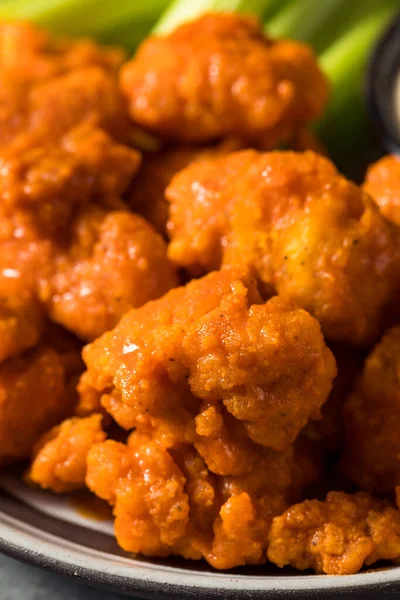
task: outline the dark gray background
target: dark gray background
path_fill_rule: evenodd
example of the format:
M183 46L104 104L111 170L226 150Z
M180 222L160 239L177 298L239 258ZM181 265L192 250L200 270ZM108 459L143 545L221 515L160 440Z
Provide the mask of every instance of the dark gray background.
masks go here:
M76 583L65 578L16 561L0 554L0 600L123 600L127 600L127 597L122 595L103 591L95 589Z

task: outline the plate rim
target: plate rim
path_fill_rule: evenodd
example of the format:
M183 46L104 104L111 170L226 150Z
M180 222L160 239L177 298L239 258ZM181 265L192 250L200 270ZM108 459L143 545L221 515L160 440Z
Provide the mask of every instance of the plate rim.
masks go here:
M400 566L371 572L340 576L316 575L277 576L273 575L257 576L212 572L196 572L160 564L138 562L128 557L116 556L100 550L96 550L40 529L0 510L0 551L10 556L44 569L56 572L74 579L81 583L103 588L112 591L144 598L158 598L161 592L164 598L172 598L193 599L194 595L207 599L230 599L247 598L252 600L270 598L310 598L314 595L319 597L333 594L337 597L354 593L367 592L372 595L375 591L382 594L382 586L396 586L397 593L400 588Z

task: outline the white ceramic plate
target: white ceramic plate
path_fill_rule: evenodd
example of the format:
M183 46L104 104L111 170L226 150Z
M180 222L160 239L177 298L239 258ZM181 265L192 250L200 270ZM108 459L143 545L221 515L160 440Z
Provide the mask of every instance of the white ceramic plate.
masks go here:
M382 569L350 576L335 577L300 574L264 567L237 570L229 573L215 572L202 563L179 560L153 560L129 556L119 549L112 536L112 521L97 521L84 517L75 510L68 499L29 488L23 484L18 476L6 472L0 479L0 550L21 560L74 577L85 583L143 598L173 598L192 599L196 597L203 599L277 600L290 599L302 600L347 598L375 600L400 597L400 567Z

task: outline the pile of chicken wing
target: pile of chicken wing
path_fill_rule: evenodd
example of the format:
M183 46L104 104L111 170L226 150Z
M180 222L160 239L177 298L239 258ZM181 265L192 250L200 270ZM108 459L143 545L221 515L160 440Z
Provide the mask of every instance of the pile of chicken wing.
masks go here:
M116 540L125 551L151 556L179 555L189 559L203 559L217 569L269 562L331 574L353 573L380 560L400 560L400 462L400 160L389 155L370 167L361 187L341 176L309 128L326 108L330 88L310 48L298 42L267 39L256 19L218 13L204 16L163 37L149 37L128 62L121 50L101 47L89 40L55 39L26 23L0 23L0 465L28 461L26 483L62 494L86 487L113 507Z

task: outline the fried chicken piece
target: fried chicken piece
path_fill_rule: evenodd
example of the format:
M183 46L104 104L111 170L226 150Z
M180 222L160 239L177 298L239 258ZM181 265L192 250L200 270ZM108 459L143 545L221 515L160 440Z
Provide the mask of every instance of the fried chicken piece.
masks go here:
M120 197L127 189L139 163L139 153L114 141L103 131L84 124L71 131L60 140L48 144L44 140L22 152L12 149L8 152L0 152L0 190L3 200L0 219L0 272L7 275L0 282L0 299L4 295L11 296L14 306L20 301L20 296L32 298L26 312L36 315L35 305L40 300L51 317L86 339L91 339L114 326L123 312L162 294L176 284L175 270L168 261L164 242L143 219L130 213L108 212L111 208L126 208ZM16 292L10 292L7 274L15 275L20 287ZM22 314L15 329L23 329L25 325Z
M110 440L102 444L95 444L88 453L86 482L89 488L99 496L114 505L115 525L115 534L121 547L126 550L152 556L164 556L170 554L170 548L184 536L189 517L189 509L188 498L184 491L184 477L167 452L155 442L136 447L129 448L123 444Z
M393 155L388 155L369 166L363 186L366 191L370 194L378 206L382 214L396 225L400 227L400 157Z
M240 140L226 140L216 146L208 146L180 145L169 147L157 152L144 153L143 162L138 174L133 181L128 202L131 209L141 214L156 227L161 234L165 236L169 212L169 204L165 198L165 190L175 174L194 161L221 155L237 150L242 146Z
M27 140L27 147L22 149L14 146L0 152L0 193L3 203L3 209L10 212L24 211L29 213L40 231L50 236L58 234L66 228L74 210L92 201L96 201L111 206L121 204L120 196L126 191L140 163L140 156L138 152L116 142L102 130L93 128L91 124L83 124L70 131L59 140Z
M143 154L143 161L138 174L134 179L130 192L128 202L132 210L141 214L156 227L162 235L166 235L169 212L169 204L165 197L165 191L175 174L195 161L224 155L245 148L246 144L238 139L228 139L215 146L199 146L184 144L167 147L161 150L148 152ZM322 154L327 154L320 141L309 131L301 130L291 145L293 149L300 150L312 149Z
M114 76L103 69L95 66L90 66L75 69L64 75L38 83L30 91L25 109L26 124L24 129L32 132L38 137L59 137L77 125L83 122L88 122L103 129L120 141L129 142L132 130L123 99L120 95ZM15 142L22 143L19 138Z
M101 427L102 415L95 414L82 419L76 417L65 420L43 435L35 444L33 451L32 463L26 476L28 481L57 493L63 493L83 488L85 484L86 470L86 457L93 444L103 442L107 436Z
M317 321L305 312L274 298L263 305L251 276L225 269L171 291L163 297L126 314L113 331L108 332L84 349L83 356L88 369L81 380L80 393L84 396L95 391L103 394L102 404L122 427L128 429L139 427L159 439L164 438L167 446L180 441L192 441L212 471L222 474L238 474L250 471L259 459L259 445L278 450L288 447L309 419L319 418L321 406L329 393L336 371L333 357L325 345Z
M6 147L13 143L24 146L26 135L52 139L59 137L80 122L90 120L122 140L130 138L130 127L125 104L118 89L116 76L125 54L120 50L102 48L90 40L74 40L54 39L31 25L23 23L1 23L0 28L0 147Z
M246 564L265 563L269 529L273 516L279 514L288 504L286 497L291 486L296 457L292 447L282 453L264 450L257 467L248 475L232 477L221 477L210 473L200 455L188 444L179 444L168 452L162 445L137 431L130 435L127 445L111 441L94 445L88 453L86 485L96 494L114 506L116 538L124 550L152 556L178 554L191 559L205 558L213 567L221 569Z
M382 559L392 560L400 557L400 513L385 500L375 499L363 491L352 495L341 492L330 492L324 502L316 500L306 500L302 503L291 507L282 515L274 518L269 536L268 558L280 567L290 565L300 570L313 569L318 573L323 573L339 575L356 573L364 565L370 565Z
M10 217L3 215L3 204L0 208L0 363L9 358L37 345L42 334L44 322L44 312L38 300L36 292L36 279L47 270L50 246L46 241L37 237L37 233L31 225L28 218L20 214L14 214Z
M385 306L393 290L397 251L392 229L382 218L367 194L340 175L330 161L312 152L299 153L283 152L259 153L251 149L208 161L203 161L192 164L175 176L165 194L171 204L168 228L170 237L169 256L178 265L190 270L192 274L200 274L224 266L250 266L265 287L264 294L271 294L271 287L282 297L311 312L320 322L324 333L329 339L366 345L380 333Z
M0 364L6 360L16 356L22 352L37 345L40 339L42 333L44 322L44 316L43 311L37 299L22 290L20 295L16 293L9 296L4 296L0 295ZM0 288L3 292L4 286L0 282Z
M203 149L195 146L181 146L170 148L156 152L144 153L142 165L137 176L133 182L129 197L128 204L132 209L145 217L148 221L152 223L159 233L165 236L169 209L169 205L164 196L165 190L174 175L196 159Z
M319 460L309 452L310 448L297 441L295 446L279 453L267 451L260 455L258 462L250 473L238 476L216 477L216 487L218 491L219 509L212 526L213 536L211 544L203 550L203 557L216 569L227 569L246 564L259 564L267 561L266 550L268 543L268 534L274 516L280 514L282 507L286 507L292 502L301 498L305 487L320 476Z
M27 22L0 22L0 71L9 72L21 79L29 81L47 78L70 71L77 67L89 65L97 65L112 72L117 72L124 59L124 52L117 48L103 48L89 39L70 40L66 38L53 38L46 32Z
M95 338L116 325L122 315L132 308L139 306L152 299L160 296L177 284L176 272L166 257L166 246L163 240L144 219L132 213L119 211L107 212L99 207L89 206L78 215L73 224L71 235L67 248L59 247L54 259L54 268L53 275L42 291L41 297L45 302L50 318L68 329L83 339L90 340Z
M315 119L323 112L327 98L327 83L310 48L303 44L285 40L272 41L264 36L259 22L252 17L235 14L205 14L194 21L182 25L169 35L160 37L152 36L144 41L133 59L123 66L120 78L121 88L128 100L131 117L142 127L162 136L175 140L204 142L233 135L253 142L261 141L269 148L276 147L280 142L291 139L306 123Z
M72 413L76 398L75 394L68 386L68 380L63 358L56 350L46 344L42 344L36 348L9 360L0 366L0 465L28 457L37 438L65 417Z
M346 402L345 409L346 442L342 462L342 468L345 474L362 488L369 491L386 492L392 491L396 485L400 485L400 443L398 432L400 425L400 327L394 327L386 333L367 358L363 372L357 384L355 391Z
M0 221L0 260L4 272L11 272L17 255L22 271L19 280L24 291L40 298L50 317L85 339L92 339L115 325L124 312L162 294L177 283L175 270L167 259L165 243L142 218L127 212L108 211L113 208L126 208L120 197L127 189L139 163L139 153L112 140L108 134L85 123L71 131L57 143L53 141L48 147L44 141L24 152L1 153L0 165L1 169L0 190L4 199Z

